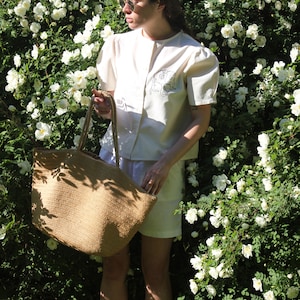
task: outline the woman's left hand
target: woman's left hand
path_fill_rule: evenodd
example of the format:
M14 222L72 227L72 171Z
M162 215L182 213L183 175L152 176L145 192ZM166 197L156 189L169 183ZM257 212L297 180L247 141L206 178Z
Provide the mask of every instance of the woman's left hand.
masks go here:
M142 184L142 188L148 193L153 195L157 195L161 189L164 183L167 178L170 168L167 164L160 161L157 161L146 173L143 180Z

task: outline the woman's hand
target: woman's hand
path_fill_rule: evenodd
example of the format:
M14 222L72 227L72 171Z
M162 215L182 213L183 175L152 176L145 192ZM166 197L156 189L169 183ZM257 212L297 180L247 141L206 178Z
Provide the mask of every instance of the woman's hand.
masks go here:
M94 107L94 109L97 115L102 117L103 118L107 119L111 119L111 108L110 101L107 96L104 95L101 91L94 89L92 91L93 94L92 99Z
M157 195L161 189L164 183L167 178L170 168L171 167L161 160L159 160L147 171L144 177L142 184L142 188L148 193L153 195Z

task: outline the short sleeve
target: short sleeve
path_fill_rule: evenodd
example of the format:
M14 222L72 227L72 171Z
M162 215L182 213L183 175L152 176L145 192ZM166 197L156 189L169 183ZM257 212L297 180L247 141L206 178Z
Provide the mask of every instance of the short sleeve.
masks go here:
M216 57L209 49L204 47L200 47L190 59L186 73L187 87L188 97L190 105L196 106L200 105L211 104L216 103L216 93L218 85L219 77L219 63Z
M96 63L97 74L100 85L100 88L104 90L111 91L115 90L116 80L115 59L116 59L115 42L115 37L114 35L110 37L107 40L104 44L99 53Z

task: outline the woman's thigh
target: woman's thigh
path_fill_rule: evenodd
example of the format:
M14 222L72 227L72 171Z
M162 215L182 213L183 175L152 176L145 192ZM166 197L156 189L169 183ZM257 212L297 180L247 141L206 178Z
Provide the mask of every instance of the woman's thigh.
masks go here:
M142 235L141 256L141 260L143 271L145 276L157 276L165 274L168 272L169 268L170 253L173 241L173 238L155 238Z

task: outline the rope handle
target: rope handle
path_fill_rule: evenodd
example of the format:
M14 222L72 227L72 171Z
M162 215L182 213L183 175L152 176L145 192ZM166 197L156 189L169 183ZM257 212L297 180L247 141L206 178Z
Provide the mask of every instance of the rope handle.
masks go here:
M112 95L106 91L101 91L105 98L109 100L110 105L111 109L111 118L112 130L114 147L116 160L116 165L119 169L119 163L120 159L119 155L118 138L117 130L116 109L116 105L114 99ZM86 142L89 129L89 125L90 123L93 110L93 102L91 99L89 106L88 110L87 110L82 132L80 136L79 143L77 149L80 151L82 151Z

